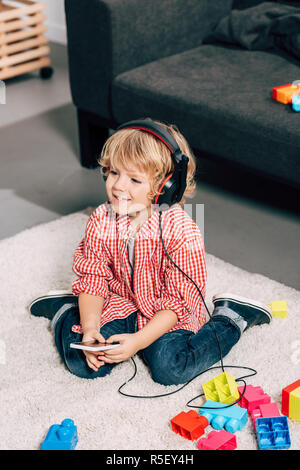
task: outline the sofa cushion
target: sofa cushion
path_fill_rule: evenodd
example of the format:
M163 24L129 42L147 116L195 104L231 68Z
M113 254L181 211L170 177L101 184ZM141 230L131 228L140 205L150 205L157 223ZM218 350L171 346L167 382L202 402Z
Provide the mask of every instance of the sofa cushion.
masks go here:
M145 65L119 75L113 82L112 91L112 106L114 117L120 123L128 120L145 117L158 118L176 124L190 142L191 146L201 151L218 155L238 163L299 186L300 182L300 167L299 163L300 147L300 114L293 111L290 105L284 105L272 99L272 88L300 79L299 62L284 53L244 50L235 46L209 45L202 46Z
M300 9L292 6L280 4L273 2L263 2L262 4L242 10L233 10L226 16L221 19L214 30L210 32L208 36L204 38L203 43L226 43L238 45L249 50L264 50L281 48L300 59Z

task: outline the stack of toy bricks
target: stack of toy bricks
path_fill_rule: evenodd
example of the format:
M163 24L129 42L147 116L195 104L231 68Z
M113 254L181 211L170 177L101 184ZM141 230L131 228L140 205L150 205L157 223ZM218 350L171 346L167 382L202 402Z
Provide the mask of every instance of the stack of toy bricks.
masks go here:
M42 12L46 6L42 3L29 0L20 0L14 1L6 0L0 2L0 79L2 80L33 71L45 68L50 65L50 59L48 56L50 53L50 49L47 45L48 39L43 35L47 28L43 23L46 17Z

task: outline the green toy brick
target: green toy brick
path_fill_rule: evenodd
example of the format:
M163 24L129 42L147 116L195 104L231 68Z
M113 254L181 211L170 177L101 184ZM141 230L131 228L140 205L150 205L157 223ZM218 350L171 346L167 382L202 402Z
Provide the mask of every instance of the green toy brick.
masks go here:
M231 404L239 398L239 394L237 385L234 379L231 375L226 372L224 372L213 379L207 382L202 385L205 396L207 400L219 402L226 404Z

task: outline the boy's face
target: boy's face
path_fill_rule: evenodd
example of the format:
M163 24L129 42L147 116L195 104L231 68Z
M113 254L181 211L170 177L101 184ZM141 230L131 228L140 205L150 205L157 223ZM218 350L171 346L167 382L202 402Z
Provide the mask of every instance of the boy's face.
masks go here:
M120 215L124 215L126 214L135 216L139 212L151 207L151 200L148 196L150 189L149 176L145 173L141 172L131 165L126 169L119 164L111 167L106 180L106 189L109 200L113 206L114 210Z

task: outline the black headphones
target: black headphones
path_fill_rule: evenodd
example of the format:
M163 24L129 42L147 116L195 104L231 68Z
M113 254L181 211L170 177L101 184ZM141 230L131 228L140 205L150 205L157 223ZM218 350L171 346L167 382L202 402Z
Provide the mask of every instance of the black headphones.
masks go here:
M165 176L156 196L153 201L153 204L160 206L164 205L167 208L181 200L186 188L187 169L189 158L183 154L173 136L163 127L151 121L145 120L139 120L135 121L130 121L119 126L116 131L123 129L138 129L150 133L166 145L169 150L170 150L172 159L174 164L174 171L169 173ZM106 181L107 176L103 173L104 180ZM165 194L161 194L163 190Z

